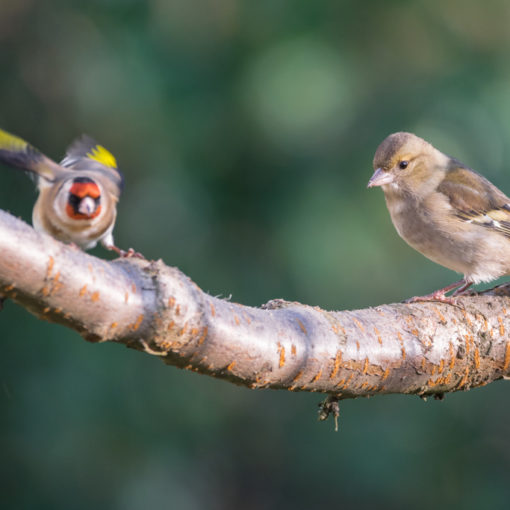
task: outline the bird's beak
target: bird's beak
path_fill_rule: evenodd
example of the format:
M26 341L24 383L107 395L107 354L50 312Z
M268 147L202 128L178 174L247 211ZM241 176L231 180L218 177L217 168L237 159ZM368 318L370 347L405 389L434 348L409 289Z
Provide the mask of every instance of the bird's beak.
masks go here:
M90 216L95 210L96 206L95 202L92 198L87 196L82 199L78 207L78 212L84 215Z
M367 184L367 188L375 187L384 185L393 182L394 178L392 174L386 171L381 168L377 168Z

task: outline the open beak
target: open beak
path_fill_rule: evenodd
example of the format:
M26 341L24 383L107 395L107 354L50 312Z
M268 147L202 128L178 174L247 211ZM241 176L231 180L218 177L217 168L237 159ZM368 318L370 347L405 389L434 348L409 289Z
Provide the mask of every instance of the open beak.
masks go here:
M382 168L377 168L367 184L367 188L385 185L386 184L390 184L394 179L393 175L388 172L383 170Z

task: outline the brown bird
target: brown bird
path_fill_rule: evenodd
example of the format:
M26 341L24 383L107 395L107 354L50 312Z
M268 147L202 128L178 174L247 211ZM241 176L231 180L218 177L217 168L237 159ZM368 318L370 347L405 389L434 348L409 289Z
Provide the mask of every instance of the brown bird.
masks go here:
M30 172L35 178L39 192L38 198L34 206L32 219L35 230L45 232L57 239L67 243L73 243L86 250L95 247L98 242L122 256L128 256L136 254L132 249L126 252L115 246L112 234L116 218L116 209L123 185L123 177L117 166L115 158L109 151L89 137L83 136L72 144L59 165L23 140L0 129L0 161Z
M375 172L368 183L368 187L382 186L392 221L399 235L412 247L433 261L464 275L463 279L427 295L412 298L407 302L422 301L441 301L454 304L454 300L445 294L456 289L453 296L458 296L473 284L491 281L501 276L510 274L510 199L489 181L457 160L444 154L422 139L411 133L399 132L388 136L377 149L373 162Z

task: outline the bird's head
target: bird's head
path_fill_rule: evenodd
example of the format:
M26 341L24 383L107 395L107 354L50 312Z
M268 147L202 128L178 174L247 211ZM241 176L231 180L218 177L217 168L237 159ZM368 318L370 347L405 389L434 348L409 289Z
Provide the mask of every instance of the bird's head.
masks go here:
M428 182L436 173L439 179L440 169L445 168L445 164L449 158L436 149L431 144L411 133L399 132L390 135L379 145L373 160L374 173L368 183L367 188L381 186L385 192L402 188L412 191L417 189Z
M88 177L76 177L71 180L68 186L65 211L68 217L74 220L90 220L97 217L101 211L101 189L97 182Z

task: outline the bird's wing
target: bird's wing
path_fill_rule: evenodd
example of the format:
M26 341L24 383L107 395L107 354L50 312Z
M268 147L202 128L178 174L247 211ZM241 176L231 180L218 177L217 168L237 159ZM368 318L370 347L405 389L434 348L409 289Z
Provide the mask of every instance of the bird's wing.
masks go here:
M0 129L0 162L4 163L23 170L31 172L40 176L49 181L53 181L62 171L60 166L24 140L5 131Z
M458 167L449 171L438 187L438 191L447 197L456 217L469 223L476 224L500 232L510 238L510 199L495 186L482 176L467 168Z
M69 169L76 170L98 171L105 175L116 184L119 190L119 195L123 185L123 175L118 167L116 159L111 152L87 135L83 135L72 143L68 149L65 156L61 162L62 166Z

